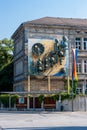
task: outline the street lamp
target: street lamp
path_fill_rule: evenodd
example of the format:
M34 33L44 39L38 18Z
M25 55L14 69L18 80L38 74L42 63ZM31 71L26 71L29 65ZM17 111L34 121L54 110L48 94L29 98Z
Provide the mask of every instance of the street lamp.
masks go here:
M86 77L84 75L84 109L86 112L86 96L85 92L86 88Z

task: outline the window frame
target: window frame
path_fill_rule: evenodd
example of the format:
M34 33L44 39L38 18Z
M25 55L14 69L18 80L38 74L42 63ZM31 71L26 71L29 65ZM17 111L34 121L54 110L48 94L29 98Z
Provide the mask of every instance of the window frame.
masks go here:
M87 73L87 60L84 60L84 73ZM86 62L85 63L85 61L86 61Z
M78 51L79 50L83 49L81 47L81 38L80 37L76 37L75 40L75 45L77 49L78 47Z
M77 63L77 73L81 73L82 72L81 65L82 67L81 63Z
M87 38L84 38L84 50L87 50ZM85 39L86 39L86 40L85 41ZM85 44L86 44L86 45L85 46Z

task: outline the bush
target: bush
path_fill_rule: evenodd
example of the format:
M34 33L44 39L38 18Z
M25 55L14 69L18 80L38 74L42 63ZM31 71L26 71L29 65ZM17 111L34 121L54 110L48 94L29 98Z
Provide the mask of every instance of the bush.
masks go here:
M19 97L18 95L11 95L11 105L13 108L14 104L16 104L16 102Z
M3 102L4 107L9 107L9 95L7 94L2 94L1 96L0 94L0 100L2 104Z
M54 100L54 101L59 100L59 95L57 94L55 94L51 96Z
M66 92L62 92L61 95L61 101L67 99L71 98L70 97L70 95Z
M41 104L44 99L44 95L42 94L38 97L39 99L39 101Z
M9 94L2 94L1 93L0 98L1 103L3 103L4 107L9 107ZM17 95L11 95L11 107L15 106L13 105L16 104L16 100L17 100L19 96Z

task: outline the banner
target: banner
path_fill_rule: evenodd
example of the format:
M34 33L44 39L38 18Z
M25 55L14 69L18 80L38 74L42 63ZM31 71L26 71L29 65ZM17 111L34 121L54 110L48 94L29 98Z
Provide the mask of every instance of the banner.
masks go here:
M77 73L77 68L78 56L78 49L72 49L72 79L74 80L78 80Z
M49 76L47 75L54 76L60 76L67 75L68 73L69 62L68 43L65 37L64 36L62 40L54 39L28 39L28 69L29 75L40 76Z

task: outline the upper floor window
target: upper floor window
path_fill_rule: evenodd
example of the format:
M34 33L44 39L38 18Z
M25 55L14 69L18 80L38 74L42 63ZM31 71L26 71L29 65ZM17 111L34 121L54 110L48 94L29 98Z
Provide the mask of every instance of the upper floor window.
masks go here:
M87 38L84 38L84 50L87 50Z
M78 48L78 50L81 50L81 38L76 38L75 40L76 48Z
M17 42L15 45L15 54L19 53L22 49L23 45L22 40L18 41Z
M84 73L87 73L87 60L84 60Z
M18 84L18 85L14 87L16 92L23 92L24 90L23 84Z
M77 73L81 73L81 67L82 69L81 64L81 60L78 60L77 67Z
M22 60L18 60L20 61L15 62L15 76L16 76L23 73L23 61Z

